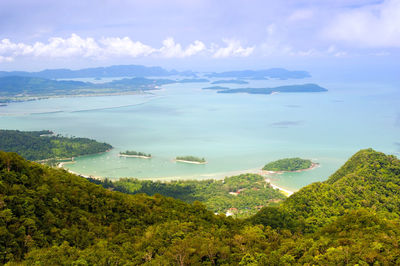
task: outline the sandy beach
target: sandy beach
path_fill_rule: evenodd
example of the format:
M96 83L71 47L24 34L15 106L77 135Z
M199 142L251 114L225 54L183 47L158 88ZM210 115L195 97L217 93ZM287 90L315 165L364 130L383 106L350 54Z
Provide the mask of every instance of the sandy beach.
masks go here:
M149 180L165 182L170 182L174 180L201 180L212 179L221 180L227 177L243 174L250 173L257 174L261 175L265 177L266 182L270 184L272 188L280 190L286 196L290 196L296 192L273 184L270 178L271 175L282 174L286 171L267 171L260 168L254 168L256 169L251 169L221 173L217 173L198 176L188 176L178 177L174 176L170 177L150 178L144 178L140 180ZM94 176L90 175L90 176L80 174L72 171L68 169L65 169L70 173L78 175L86 178L105 179L102 177ZM310 168L294 171L291 172L300 172L312 170L320 166L318 163L312 163ZM173 160L174 162L178 162L194 164L206 164L207 162L203 163L199 162L188 161L182 160ZM118 155L124 157L137 157L142 158L149 159L149 157L133 155ZM62 162L58 164L58 168L63 168L64 164L74 163L74 161L69 162Z

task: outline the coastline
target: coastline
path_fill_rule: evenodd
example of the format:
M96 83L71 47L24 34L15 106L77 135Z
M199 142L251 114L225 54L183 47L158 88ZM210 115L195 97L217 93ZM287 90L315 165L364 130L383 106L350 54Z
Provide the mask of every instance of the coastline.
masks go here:
M292 173L313 170L321 165L317 163L312 163L311 167L305 169L294 171L269 171L263 170L259 168L243 170L227 172L221 173L209 174L197 176L186 176L178 177L180 176L166 177L144 178L139 180L148 180L164 182L170 182L176 180L208 180L206 179L222 180L226 178L226 177L243 174L250 173L262 175L265 179L265 180L272 188L277 189L283 193L284 195L288 197L295 193L297 191L284 188L277 185L273 184L269 176L279 174L290 172ZM75 161L69 162L62 162L58 164L57 168L62 168L68 172L85 178L90 178L102 180L107 177L96 176L90 175L84 175L70 170L64 167L65 164L74 163ZM204 163L188 161L180 160L172 160L178 162L196 164L206 164L207 162ZM128 178L135 178L133 177L125 177ZM120 178L115 178L116 180Z
M265 179L265 180L272 188L276 190L276 189L280 191L286 196L289 197L296 192L289 190L288 190L280 187L271 183L271 180L268 178Z
M62 98L85 97L108 96L112 96L135 95L141 95L145 94L154 95L153 91L162 90L158 88L154 88L156 89L141 90L131 91L121 91L117 92L117 91L113 92L111 91L107 92L103 92L99 91L98 93L94 92L90 93L74 94L70 94L48 95L43 95L18 97L0 98L0 100L3 100L7 102L5 103L13 103L24 102L42 100L47 99Z

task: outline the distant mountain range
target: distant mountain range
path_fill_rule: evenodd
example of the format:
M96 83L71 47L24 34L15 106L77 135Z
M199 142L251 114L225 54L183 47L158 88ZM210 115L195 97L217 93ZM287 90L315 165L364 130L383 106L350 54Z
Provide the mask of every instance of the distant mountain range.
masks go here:
M11 76L21 76L36 77L52 79L82 78L92 77L93 78L120 77L149 77L170 76L174 75L185 76L196 76L195 72L189 71L185 71L181 72L174 70L169 71L163 68L159 67L148 67L140 65L116 65L107 67L87 68L78 70L62 69L50 69L37 72L13 71L9 72L5 71L0 71L0 77Z
M155 77L178 76L197 77L198 73L191 71L185 71L167 70L161 67L149 67L141 65L116 65L107 67L87 68L77 70L63 69L49 69L37 72L15 71L0 71L0 77L13 76L40 77L38 78L57 79L84 78L98 78L121 77ZM309 73L305 71L293 71L280 68L272 68L265 70L249 70L220 72L215 72L206 74L207 77L212 78L234 78L262 80L270 78L287 79L297 79L310 77Z

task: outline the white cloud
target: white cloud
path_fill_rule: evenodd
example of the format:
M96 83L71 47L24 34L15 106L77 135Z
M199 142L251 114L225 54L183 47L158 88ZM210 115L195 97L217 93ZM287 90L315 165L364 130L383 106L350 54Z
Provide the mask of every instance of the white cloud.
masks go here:
M216 52L214 53L213 57L217 58L221 58L235 56L244 57L248 56L254 52L255 47L245 47L247 48L242 47L239 41L233 40L228 40L226 39L222 41L224 41L226 45L226 47L217 48Z
M159 49L161 56L168 58L176 57L180 58L185 57L189 57L199 53L205 50L206 46L202 42L197 40L192 44L189 45L186 49L182 49L182 48L181 44L175 42L173 38L169 37L163 41L163 45L164 46Z
M98 56L101 50L96 41L92 38L88 38L84 39L79 36L75 34L72 34L71 37L65 39L57 37L50 38L48 43L46 44L39 42L35 43L32 47L32 52L35 56L58 57L69 57L78 56L89 57Z
M113 38L104 38L99 41L102 45L102 52L105 56L109 55L124 56L129 56L133 57L146 56L152 54L155 50L155 49L138 41L133 41L128 37L120 38L117 37Z
M237 56L243 57L248 56L254 51L255 47L242 47L239 41L233 40L223 40L226 46L222 47L212 43L209 49L203 42L197 40L184 48L180 43L176 43L172 37L166 38L162 43L161 48L155 48L138 41L134 41L127 37L104 37L99 40L91 38L83 38L73 33L69 38L54 37L49 39L48 42L37 42L33 44L15 43L7 39L0 40L0 62L10 61L19 56L32 57L62 58L65 57L80 57L98 59L104 59L117 56L120 57L134 57L151 56L169 58L181 58L194 56L200 54L211 56L218 58Z
M400 0L388 0L380 4L358 8L348 9L346 10L334 18L330 24L323 32L323 36L331 40L340 41L345 42L360 47L400 47Z
M12 62L13 60L13 58L11 57L5 57L0 55L0 63L5 62Z

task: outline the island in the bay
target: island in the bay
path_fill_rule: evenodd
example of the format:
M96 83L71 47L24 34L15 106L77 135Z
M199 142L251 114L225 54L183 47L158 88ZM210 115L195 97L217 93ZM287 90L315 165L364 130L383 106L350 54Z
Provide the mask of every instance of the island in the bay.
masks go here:
M248 84L249 82L243 80L235 79L231 79L227 80L218 80L211 83L212 84Z
M124 152L120 152L119 155L121 157L130 157L141 158L148 159L152 158L151 154L149 154L142 152L132 151L128 150Z
M228 90L231 88L219 86L212 86L210 87L201 88L204 90L215 90L219 91L224 90Z
M193 156L177 156L175 159L176 162L190 163L195 164L205 164L208 162L204 159L206 158L201 158Z
M260 94L266 94L266 95L278 93L305 93L324 92L328 91L328 90L316 84L308 83L310 84L304 84L290 85L274 87L266 88L239 88L233 89L225 87L220 86L216 86L201 88L204 90L214 90L218 93L237 93Z
M320 85L309 83L311 84L306 84L292 85L282 86L267 88L244 88L232 89L217 91L219 93L238 93L259 94L263 94L284 93L304 93L321 92L325 92L328 90L324 88L319 86Z
M317 164L308 159L304 159L296 157L297 158L286 158L271 162L265 165L262 169L262 170L275 172L291 172L309 170L317 166Z

